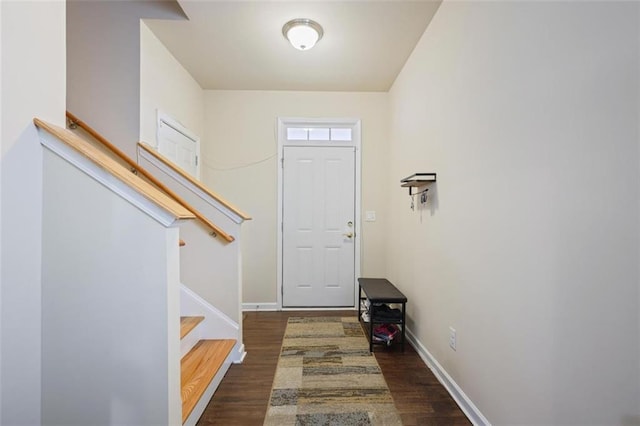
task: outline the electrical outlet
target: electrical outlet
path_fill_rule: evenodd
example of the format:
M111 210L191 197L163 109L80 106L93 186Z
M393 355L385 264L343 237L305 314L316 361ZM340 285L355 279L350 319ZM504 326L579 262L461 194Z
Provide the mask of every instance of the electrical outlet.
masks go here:
M455 351L456 351L457 343L456 331L453 327L449 327L450 334L449 335L449 346Z

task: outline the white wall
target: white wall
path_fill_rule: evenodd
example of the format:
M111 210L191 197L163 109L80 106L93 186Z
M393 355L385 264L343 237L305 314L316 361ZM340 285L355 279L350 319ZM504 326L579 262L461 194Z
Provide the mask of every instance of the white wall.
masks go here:
M178 227L167 228L135 205L50 151L44 150L44 166L42 248L42 425L171 425L180 423L181 409L179 374L179 268Z
M177 2L156 0L111 1L105 0L90 1L70 0L67 6L67 108L134 159L135 149L140 135L140 18L184 19L184 14Z
M204 131L204 92L200 86L151 31L145 23L140 22L140 35L141 39L140 54L140 140L148 143L153 146L157 146L156 130L157 124L157 109L168 114L202 139Z
M388 276L408 297L409 327L492 424L640 424L639 325L639 131L639 4L610 2L501 2L444 2L391 89L391 145L388 176L394 184L389 190L390 222L395 225L388 237ZM438 172L438 181L430 192L432 198L423 211L411 212L407 192L396 183L401 177L417 172ZM457 352L448 347L449 325L457 330Z
M384 241L389 231L386 216L385 194L388 184L385 170L388 148L388 94L382 93L308 92L264 91L205 91L205 137L202 143L202 179L210 187L249 214L254 219L244 223L242 228L243 288L243 303L276 303L277 175L277 146L276 123L277 117L353 117L362 119L362 211L376 210L377 222L362 222L362 274L372 276L384 276Z
M0 313L1 317L0 392L0 424L39 424L41 417L40 405L41 319L40 309L41 291L41 256L42 154L32 119L36 116L59 125L64 125L65 95L65 2L3 2L1 8L2 67L0 92L2 108L1 151L1 243L0 280L1 284Z
M204 135L204 91L185 69L171 54L152 32L145 23L141 23L140 100L140 114L141 120L140 139L157 147L156 128L158 109L174 118L202 139ZM181 236L188 244L181 249L181 281L193 291L237 322L241 320L239 316L239 290L237 284L239 280L237 267L238 255L237 242L227 244L219 238L212 238L207 230L197 221L191 221L181 226ZM140 164L207 217L214 223L238 238L239 226L151 163L139 158Z
M181 225L180 236L186 244L180 251L180 272L181 282L207 302L221 311L237 323L241 325L239 261L240 226L214 207L215 202L207 197L201 197L198 190L174 172L150 155L140 154L138 163L161 182L228 234L237 240L227 244L221 237L210 236L210 229L197 220L191 220Z

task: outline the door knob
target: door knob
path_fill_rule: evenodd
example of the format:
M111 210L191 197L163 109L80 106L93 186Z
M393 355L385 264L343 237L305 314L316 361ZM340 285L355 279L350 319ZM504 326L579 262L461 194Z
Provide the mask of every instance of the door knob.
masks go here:
M343 235L350 239L353 238L354 234L351 232L347 233L344 233Z

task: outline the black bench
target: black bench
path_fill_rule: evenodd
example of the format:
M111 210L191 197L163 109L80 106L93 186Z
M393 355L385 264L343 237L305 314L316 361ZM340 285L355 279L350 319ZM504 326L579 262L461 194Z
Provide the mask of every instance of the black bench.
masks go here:
M404 353L405 335L405 310L407 299L393 284L386 279L378 278L359 278L359 295L360 301L367 300L370 302L369 309L370 316L369 321L369 335L370 351L373 352L373 345L377 343L373 339L373 330L376 324L386 324L391 323L400 325L402 338L401 343L402 350ZM376 304L401 304L401 318L398 319L382 318L375 313ZM361 304L359 301L358 306L358 317L361 318Z

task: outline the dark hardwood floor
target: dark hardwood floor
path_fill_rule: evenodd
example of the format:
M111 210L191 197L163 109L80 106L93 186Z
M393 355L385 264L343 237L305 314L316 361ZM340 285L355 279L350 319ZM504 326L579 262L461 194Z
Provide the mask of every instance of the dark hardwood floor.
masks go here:
M238 425L247 426L263 424L282 341L288 318L292 316L344 316L357 315L352 311L291 311L287 312L247 312L243 314L244 329L244 341L247 354L243 364L232 365L198 422L198 426L223 425ZM400 347L375 347L374 353L382 370L404 425L467 425L471 424L444 388L426 366L410 345L406 345L405 352L401 352Z

